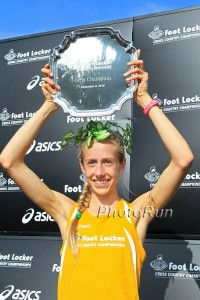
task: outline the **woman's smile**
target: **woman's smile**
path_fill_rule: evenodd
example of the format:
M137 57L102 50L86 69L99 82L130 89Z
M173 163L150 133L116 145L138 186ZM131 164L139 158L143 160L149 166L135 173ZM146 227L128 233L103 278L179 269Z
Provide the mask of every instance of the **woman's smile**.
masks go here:
M100 187L107 187L109 184L110 180L108 179L100 179L102 180L98 179L94 179L92 180L97 187L99 186Z

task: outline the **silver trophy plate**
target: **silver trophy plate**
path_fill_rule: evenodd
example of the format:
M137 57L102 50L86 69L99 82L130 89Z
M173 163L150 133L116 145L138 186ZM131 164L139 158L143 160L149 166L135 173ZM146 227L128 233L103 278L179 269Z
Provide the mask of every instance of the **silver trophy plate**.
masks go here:
M54 102L58 103L63 108L64 112L74 116L86 117L89 116L101 116L113 114L117 110L119 110L125 101L131 98L133 93L137 87L137 81L133 82L128 88L123 75L128 69L127 62L137 59L137 54L136 49L132 44L123 38L118 31L114 31L113 28L97 27L94 28L82 29L74 31L64 37L63 42L58 46L54 48L50 58L50 63L51 69L54 75L54 81L61 87L61 91L54 96Z

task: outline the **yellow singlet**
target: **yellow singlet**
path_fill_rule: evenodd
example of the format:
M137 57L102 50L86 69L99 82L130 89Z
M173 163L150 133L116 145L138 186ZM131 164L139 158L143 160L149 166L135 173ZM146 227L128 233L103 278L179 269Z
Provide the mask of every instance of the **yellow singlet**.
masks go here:
M116 209L111 213L107 212L105 215L97 216L93 216L86 210L79 221L78 226L78 234L79 256L76 262L67 242L63 243L61 261L61 268L58 281L58 300L139 300L138 290L140 279L140 273L146 254L137 234L134 224L134 220L133 211L130 204L121 198L118 203ZM68 224L74 217L77 210L77 204L75 204L72 209Z

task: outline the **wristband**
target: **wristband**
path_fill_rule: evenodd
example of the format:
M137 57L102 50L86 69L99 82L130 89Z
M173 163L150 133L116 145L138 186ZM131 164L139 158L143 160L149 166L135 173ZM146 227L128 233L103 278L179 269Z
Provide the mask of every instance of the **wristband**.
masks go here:
M147 104L143 111L145 115L148 115L149 112L152 107L156 106L160 107L159 104L158 100L154 100L156 99L152 100L151 100L149 104Z

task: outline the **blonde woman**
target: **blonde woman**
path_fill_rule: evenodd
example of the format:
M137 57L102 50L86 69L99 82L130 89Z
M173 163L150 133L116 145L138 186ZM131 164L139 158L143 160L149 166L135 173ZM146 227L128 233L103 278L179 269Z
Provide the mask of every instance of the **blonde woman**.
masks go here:
M47 65L41 70L46 77L42 88L46 100L34 116L20 128L7 145L1 154L0 161L3 167L27 196L33 202L53 217L58 224L63 241L61 261L61 269L58 282L58 300L109 300L113 299L126 300L135 300L139 299L138 289L140 280L140 273L145 256L143 245L148 225L155 215L153 212L164 207L172 198L188 171L193 160L193 154L187 143L178 131L159 108L158 101L152 100L148 93L148 74L144 71L143 60L129 62L129 66L134 65L134 69L128 70L124 75L128 85L133 80L139 80L138 88L134 95L134 99L154 125L171 158L170 162L151 191L146 192L130 203L119 197L117 189L118 178L124 171L126 164L124 150L128 144L124 137L115 130L111 130L111 124L104 125L92 123L86 129L81 137L79 153L80 166L87 180L79 199L77 203L59 192L49 189L24 162L25 154L42 127L52 114L57 112L58 105L53 102L51 96L61 89L52 81L53 75ZM135 210L145 211L146 206L153 206L152 214L141 214L135 219L134 214Z

